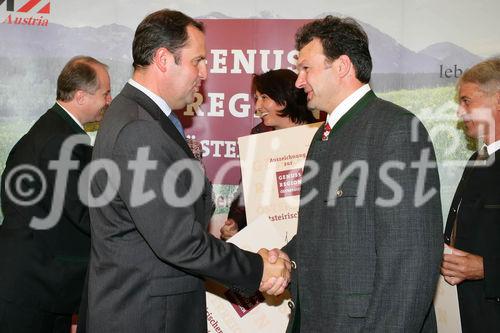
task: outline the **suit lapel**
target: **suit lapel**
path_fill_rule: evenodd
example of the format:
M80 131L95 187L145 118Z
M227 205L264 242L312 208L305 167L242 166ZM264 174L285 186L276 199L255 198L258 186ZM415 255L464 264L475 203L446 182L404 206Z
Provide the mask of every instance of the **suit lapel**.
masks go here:
M471 157L468 162L464 170L460 181L455 192L450 209L448 215L445 230L445 241L449 240L452 232L453 226L455 222L458 212L460 203L462 199L464 194L467 190L467 186L470 181L472 174L477 173L481 171L483 167L475 167L474 164L477 158L478 152L476 151ZM493 168L493 166L490 166L486 168ZM495 159L499 157L495 155Z
M70 128L71 132L78 135L85 135L86 142L84 144L80 144L75 147L73 151L82 163L86 164L91 161L92 149L90 136L84 131L58 103L55 103L53 107L47 111L50 117L61 117L64 121L65 125ZM57 129L58 132L62 129Z
M149 115L159 123L164 132L176 142L186 153L190 158L195 158L192 152L187 144L186 140L182 137L177 129L173 124L158 106L157 104L152 101L149 97L139 90L127 83L123 89L121 93L122 94L138 103Z
M342 116L332 129L330 135L335 136L336 132L356 115L366 108L366 107L372 100L376 98L375 93L370 89L356 104L352 106L346 114Z
M50 109L53 113L54 112L64 119L67 124L72 128L75 133L80 134L84 134L88 135L68 114L58 103L55 103L53 107Z
M329 140L326 141L322 141L322 134L324 130L325 124L320 127L313 138L313 141L320 141L325 143L325 147L328 142L335 141L330 139L335 136L339 129L342 127L358 114L365 109L370 102L376 98L375 94L371 89L354 105L349 109L346 114L344 114L334 126L331 131L329 136Z
M82 148L74 148L82 154L84 155L82 157L87 164L91 159L91 155L92 151L91 141L90 137L87 132L84 131L58 103L55 103L53 107L48 111L54 113L58 116L62 118L75 134L84 134L87 140L86 145L78 146Z
M324 130L325 124L321 125L318 129L313 138L311 144L309 151L309 154L317 154L321 155L326 154L326 152L330 150L329 146L335 144L335 137L340 129L346 124L358 115L364 110L365 110L368 104L377 98L375 94L371 89L354 105L349 110L345 115L341 117L339 121L335 124L331 131L329 136L329 140L322 141L322 134Z

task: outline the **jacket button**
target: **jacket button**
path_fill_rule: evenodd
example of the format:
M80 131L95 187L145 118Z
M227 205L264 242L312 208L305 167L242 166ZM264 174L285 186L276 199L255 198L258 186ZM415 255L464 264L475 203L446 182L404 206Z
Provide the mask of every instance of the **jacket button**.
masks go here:
M297 267L297 265L295 261L292 260L290 261L292 269L296 269Z
M341 197L343 194L343 193L342 189L338 189L336 192L337 197Z
M293 301L289 301L288 304L288 306L292 311L295 307L295 305Z

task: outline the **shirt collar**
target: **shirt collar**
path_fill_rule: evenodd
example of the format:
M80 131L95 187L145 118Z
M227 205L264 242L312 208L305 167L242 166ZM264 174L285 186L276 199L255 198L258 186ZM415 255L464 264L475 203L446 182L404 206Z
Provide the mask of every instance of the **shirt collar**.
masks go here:
M61 109L65 111L82 130L84 130L84 127L76 117L70 112L59 103L56 100L56 102L61 108Z
M492 155L495 154L496 151L500 149L500 140L499 140L487 145L482 145L487 147L488 155Z
M128 83L139 90L145 94L161 109L164 114L168 117L172 111L171 112L171 108L168 105L165 100L151 91L131 78L131 79L128 80Z
M330 128L333 128L338 121L368 92L371 90L369 84L364 84L345 99L329 114L327 116L326 122L330 124Z

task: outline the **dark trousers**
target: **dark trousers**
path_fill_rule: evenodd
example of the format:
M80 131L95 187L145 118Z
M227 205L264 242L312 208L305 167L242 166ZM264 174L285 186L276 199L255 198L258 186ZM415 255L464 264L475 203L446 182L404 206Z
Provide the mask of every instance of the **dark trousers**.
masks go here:
M39 309L21 306L15 303L0 299L0 333L69 333L71 329L71 314L60 314L47 312Z

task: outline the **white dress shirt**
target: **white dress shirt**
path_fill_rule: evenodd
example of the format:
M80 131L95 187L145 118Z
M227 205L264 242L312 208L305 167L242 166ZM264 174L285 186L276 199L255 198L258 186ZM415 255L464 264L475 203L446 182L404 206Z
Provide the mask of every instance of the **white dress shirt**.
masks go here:
M129 79L128 82L131 85L141 91L154 101L167 117L169 117L170 113L172 112L170 107L168 105L165 100L148 89L132 79Z
M500 140L499 140L487 145L485 145L487 149L488 154L489 156L493 155L496 151L500 149Z

